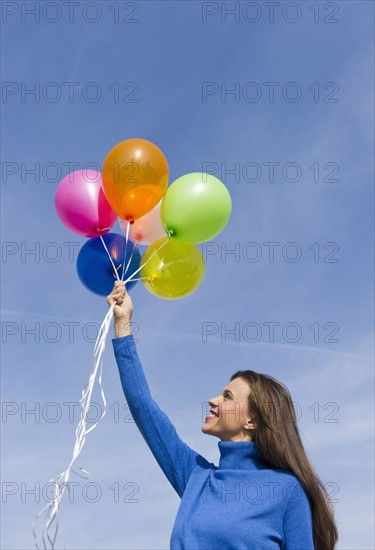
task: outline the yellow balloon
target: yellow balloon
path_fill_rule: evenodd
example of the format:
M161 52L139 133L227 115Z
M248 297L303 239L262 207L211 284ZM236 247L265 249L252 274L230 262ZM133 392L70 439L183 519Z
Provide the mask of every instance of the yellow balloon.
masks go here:
M175 240L171 238L160 238L149 246L144 253L141 259L140 265L143 266L140 272L140 277L147 277L142 282L149 292L160 298L167 299L177 299L187 296L195 291L199 286L203 279L205 271L205 266L201 250L195 245ZM155 252L159 247L161 247L159 251Z

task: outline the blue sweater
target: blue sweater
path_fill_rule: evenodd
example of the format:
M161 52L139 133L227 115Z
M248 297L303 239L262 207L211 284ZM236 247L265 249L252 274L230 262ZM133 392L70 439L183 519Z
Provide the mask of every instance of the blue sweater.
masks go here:
M181 499L170 541L170 549L178 550L314 550L311 505L310 498L296 476L290 471L266 467L262 461L262 456L255 442L241 442L219 441L220 460L218 467L207 460L180 439L173 424L152 398L137 351L133 335L112 339L114 351L119 370L123 391L133 418L148 446L169 481Z

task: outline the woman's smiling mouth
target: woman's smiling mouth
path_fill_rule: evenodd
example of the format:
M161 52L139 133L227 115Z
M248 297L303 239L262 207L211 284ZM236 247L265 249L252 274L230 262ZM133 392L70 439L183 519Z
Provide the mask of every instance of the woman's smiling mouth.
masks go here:
M206 422L209 419L217 418L219 415L215 412L212 410L210 410L210 412L211 414L206 416Z

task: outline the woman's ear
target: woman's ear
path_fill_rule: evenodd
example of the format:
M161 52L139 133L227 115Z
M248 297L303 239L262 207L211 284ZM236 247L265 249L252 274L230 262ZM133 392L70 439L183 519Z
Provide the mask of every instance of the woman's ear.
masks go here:
M252 430L252 431L256 430L257 426L256 420L256 416L253 414L247 418L245 428L248 430Z

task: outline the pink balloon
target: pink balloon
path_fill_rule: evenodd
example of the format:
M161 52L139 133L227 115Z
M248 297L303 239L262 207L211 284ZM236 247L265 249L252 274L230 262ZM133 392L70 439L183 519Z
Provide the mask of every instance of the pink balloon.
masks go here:
M129 233L129 237L133 242L137 242L146 245L152 244L156 240L167 236L166 232L163 226L161 219L160 211L162 200L160 200L158 204L150 211L143 216L135 220L133 224L130 225ZM128 222L120 218L119 220L120 226L124 234L126 235Z
M55 197L55 206L58 216L65 226L74 232L89 238L97 237L106 233L110 230L117 220L117 215L110 206L103 192L102 185L101 173L94 170L79 170L66 175L59 184L56 190Z

